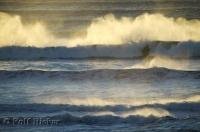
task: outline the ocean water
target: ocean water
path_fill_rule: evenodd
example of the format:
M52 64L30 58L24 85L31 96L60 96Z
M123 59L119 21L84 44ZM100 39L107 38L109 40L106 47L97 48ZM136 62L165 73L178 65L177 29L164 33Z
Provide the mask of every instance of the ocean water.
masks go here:
M200 131L200 106L199 102L200 100L199 89L200 83L199 60L175 60L177 64L185 65L185 69L174 69L177 67L173 64L174 68L169 69L158 65L160 60L156 60L153 67L139 67L138 65L148 66L142 60L138 59L85 59L81 60L19 60L1 61L0 70L0 104L1 130L4 131ZM36 119L40 118L43 119L56 120L57 124L34 124L30 120L28 124L19 124L18 120L27 118ZM9 118L10 124L5 124L5 118ZM191 66L186 67L188 62Z
M194 0L83 0L36 0L32 1L26 0L0 0L0 131L27 132L61 131L72 132L105 132L103 131L126 132L132 131L139 132L148 131L185 132L193 131L196 132L200 131L200 24L199 18L200 10L200 0Z

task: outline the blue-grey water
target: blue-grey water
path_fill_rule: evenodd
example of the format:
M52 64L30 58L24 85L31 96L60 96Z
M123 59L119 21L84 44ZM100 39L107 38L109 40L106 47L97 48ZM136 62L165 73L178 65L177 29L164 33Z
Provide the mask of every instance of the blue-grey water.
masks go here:
M29 61L24 60L12 61L1 61L0 66L0 104L1 130L4 131L90 131L183 131L198 131L200 124L199 114L200 108L200 100L199 89L200 83L199 60L176 60L176 64L181 64L185 66L180 69L176 70L176 68L180 68L173 63L171 69L164 68L157 64L160 62L155 62L154 68L134 68L139 64L143 64L142 60L94 59L87 60L51 60ZM18 118L22 119L27 118L41 118L54 120L58 120L58 124L44 125L35 125L30 122L22 125L18 124ZM11 124L5 124L4 119L9 117ZM192 66L187 66L188 62ZM10 118L15 118L14 122Z
M4 39L0 36L0 131L27 132L59 131L84 132L89 132L93 131L98 132L104 131L125 132L133 131L138 132L148 131L185 132L192 131L196 132L200 131L200 49L198 33L194 29L199 29L200 0L86 0L36 0L32 1L26 0L0 0L0 34L0 35L9 34ZM88 26L92 23L94 18L101 17L108 14L113 14L116 18L127 17L132 19L145 13L153 14L158 13L165 15L158 17L165 20L180 17L185 19L177 32L186 37L183 42L170 40L173 35L168 34L167 41L157 40L137 42L128 41L131 35L125 36L116 34L128 43L115 46L107 45L98 45L99 41L92 46L83 45L76 47L57 47L59 44L34 47L22 47L25 45L24 40L28 43L31 36L44 35L39 32L29 32L27 26L39 21L44 24L50 33L59 38L83 35L87 34ZM180 29L185 25L193 28L184 34L181 34ZM99 33L97 39L105 33ZM187 36L192 37L191 41ZM44 28L39 26L39 30ZM19 45L15 46L15 41ZM13 42L14 47L9 42ZM1 47L7 45L11 47ZM151 27L158 26L153 24ZM21 37L22 34L27 37ZM196 37L193 33L197 33Z

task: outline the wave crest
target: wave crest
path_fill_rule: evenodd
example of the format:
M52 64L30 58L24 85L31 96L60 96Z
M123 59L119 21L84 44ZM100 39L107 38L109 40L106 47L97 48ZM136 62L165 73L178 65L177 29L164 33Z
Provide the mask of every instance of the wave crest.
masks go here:
M145 107L143 108L138 108L134 110L130 111L125 111L117 113L116 112L108 111L95 112L95 113L91 115L93 116L108 116L108 115L112 116L116 116L120 117L125 118L132 116L148 117L152 117L151 116L160 118L163 117L168 117L166 116L170 117L170 116L172 117L171 113L166 110L165 110L161 108Z
M33 102L39 103L50 104L66 104L75 105L94 106L111 106L118 105L137 106L153 104L164 104L177 103L181 103L186 102L191 103L200 102L200 95L193 95L188 97L166 98L156 98L150 99L152 98L144 99L131 98L125 99L115 99L117 98L110 99L92 98L68 98L65 96L54 97L50 96L51 97L46 96L38 97L33 100ZM145 109L144 110L145 112Z
M165 15L159 14L150 14L146 13L142 15L135 18L127 17L123 17L120 19L115 18L115 16L111 14L95 19L92 24L91 24L87 30L87 36L84 38L77 39L73 39L70 43L88 44L123 44L131 42L152 41L189 41L187 40L199 41L200 39L200 21L198 20L187 20L183 18L178 18L176 19L163 16Z
M159 108L140 108L142 109L138 109L134 111L130 111L122 114L123 117L128 117L133 115L136 116L148 117L152 116L157 117L162 117L171 116L171 114L166 110Z
M133 42L150 41L200 41L200 20L187 20L184 18L176 18L167 17L161 14L150 14L146 13L135 18L131 17L124 17L117 19L114 15L110 14L104 16L93 20L90 25L87 29L87 34L82 36L67 37L59 38L54 35L47 29L45 25L40 22L25 24L22 21L20 16L18 15L13 16L4 12L0 12L0 47L5 46L15 45L20 46L30 46L39 47L60 46L73 47L79 45L92 45L96 44L105 45L118 45L125 44Z

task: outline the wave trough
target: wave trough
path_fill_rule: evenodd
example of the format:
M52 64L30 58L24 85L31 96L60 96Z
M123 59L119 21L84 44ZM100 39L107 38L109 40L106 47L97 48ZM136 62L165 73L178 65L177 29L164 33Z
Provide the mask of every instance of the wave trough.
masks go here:
M0 48L0 60L35 60L48 59L76 59L99 58L112 58L125 59L140 58L144 58L150 56L159 56L168 58L191 59L199 58L200 56L200 46L199 42L161 42L157 41L159 42L147 42L137 43L127 44L115 46L104 45L104 46L99 45L89 46L80 46L71 48L61 47L49 47L45 48L25 47L17 47L13 46L9 47L4 47Z

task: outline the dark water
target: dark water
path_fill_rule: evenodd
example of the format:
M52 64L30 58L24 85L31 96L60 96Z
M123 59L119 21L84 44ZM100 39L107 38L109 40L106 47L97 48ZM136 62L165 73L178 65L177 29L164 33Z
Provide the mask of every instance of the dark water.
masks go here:
M166 42L157 41L147 42L135 42L129 41L128 37L125 45L101 45L70 47L49 47L45 45L46 48L26 47L13 46L0 48L0 131L26 131L34 132L37 131L72 131L76 132L103 131L147 131L185 132L192 131L196 132L200 131L200 51L199 42L185 41L183 42L166 39ZM62 37L85 34L87 28L92 22L94 18L103 16L110 13L114 14L117 18L124 17L128 17L133 18L144 13L160 13L173 18L180 17L188 19L199 19L200 13L200 0L92 0L36 0L32 1L26 0L0 0L0 12L4 12L12 15L20 15L23 25L19 19L12 18L3 14L3 18L7 18L14 23L8 26L12 28L9 31L13 34L15 27L13 26L16 21L22 28L16 27L20 32L24 25L40 21L46 25L48 30L57 36ZM16 42L24 42L20 34L17 34ZM189 26L194 25L193 21L187 21ZM9 29L4 27L5 31L0 30L2 35ZM25 33L35 33L26 31L28 28L24 26ZM190 38L192 33L198 33L197 31L187 34ZM198 23L192 29L198 28ZM200 40L196 34L196 40ZM179 29L176 33L181 33Z
M157 68L153 68L143 69L144 67L137 69L135 65L142 64L142 60L110 60L95 59L91 60L53 60L27 61L23 60L13 61L1 61L0 72L0 125L2 131L200 131L200 103L199 89L200 83L199 60L177 60L176 63L184 65L181 70L176 70L177 66L173 63L173 67L169 65L169 67L175 69ZM154 66L160 67L158 59L158 62L154 62ZM189 61L190 65L186 65Z

